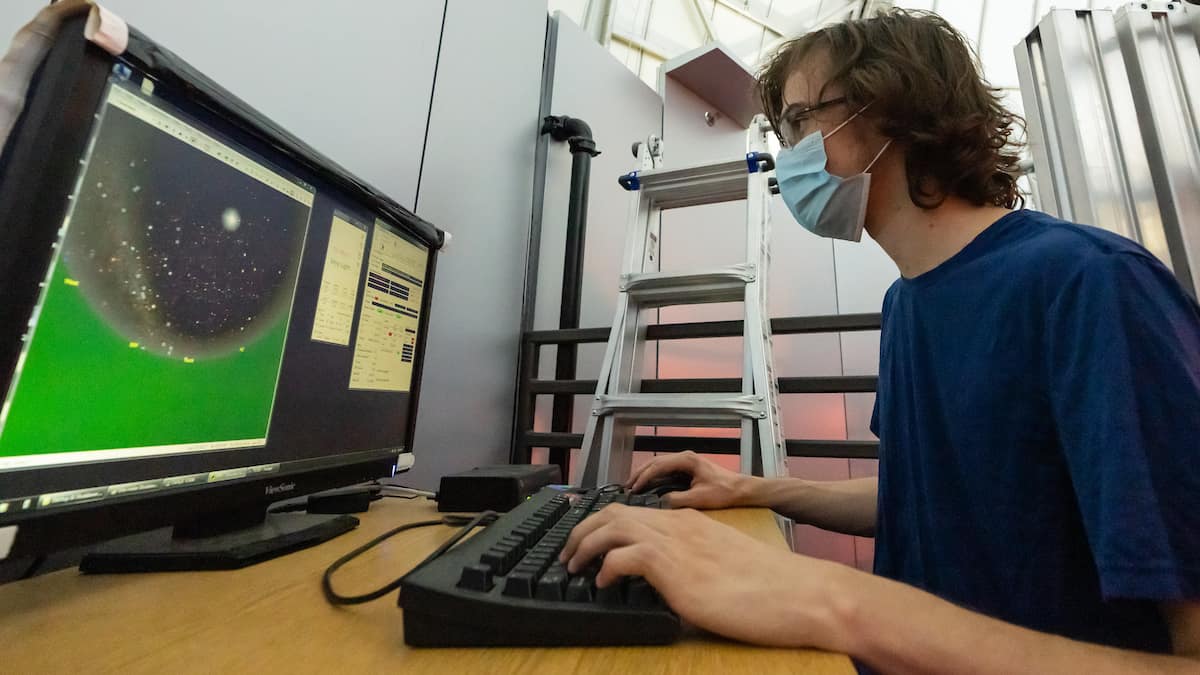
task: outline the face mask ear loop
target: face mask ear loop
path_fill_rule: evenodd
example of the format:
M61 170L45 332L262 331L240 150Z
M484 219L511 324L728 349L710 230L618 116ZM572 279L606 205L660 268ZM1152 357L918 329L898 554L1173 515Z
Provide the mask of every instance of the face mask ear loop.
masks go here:
M892 143L893 139L889 139L873 159L864 170L862 173L868 173L874 165L880 158Z

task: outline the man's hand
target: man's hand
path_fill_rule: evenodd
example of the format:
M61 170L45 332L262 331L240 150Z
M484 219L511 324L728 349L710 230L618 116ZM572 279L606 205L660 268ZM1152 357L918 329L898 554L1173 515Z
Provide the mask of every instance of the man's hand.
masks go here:
M584 520L574 529L560 557L574 573L600 554L606 554L596 583L603 588L625 576L641 576L648 580L681 618L701 628L737 640L773 646L815 646L842 652L848 647L835 638L832 589L841 585L832 581L854 571L841 565L800 556L765 544L693 510L669 511L612 504Z
M730 638L762 645L789 647L807 646L846 653L879 670L901 673L1051 673L1074 672L1128 674L1196 673L1200 667L1196 647L1200 642L1200 603L1178 603L1166 608L1176 655L1148 654L1085 643L1012 625L963 609L923 591L835 563L810 558L766 545L693 510L672 511L611 505L576 525L560 557L575 572L601 553L606 555L596 583L605 587L623 576L643 576L683 619L699 627Z
M630 477L628 484L632 492L637 492L656 479L677 472L689 473L693 479L689 490L668 493L666 497L668 505L673 508L715 509L749 505L755 482L763 480L727 470L691 451L681 453L658 456L643 466Z

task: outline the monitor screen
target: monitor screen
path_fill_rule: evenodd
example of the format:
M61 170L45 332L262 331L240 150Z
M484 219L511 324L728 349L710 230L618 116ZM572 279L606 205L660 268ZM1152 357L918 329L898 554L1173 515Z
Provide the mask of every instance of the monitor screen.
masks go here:
M407 451L433 255L421 238L358 196L330 182L119 60L102 95L76 175L56 237L26 327L2 338L21 341L14 367L0 376L0 524L15 515L289 472Z

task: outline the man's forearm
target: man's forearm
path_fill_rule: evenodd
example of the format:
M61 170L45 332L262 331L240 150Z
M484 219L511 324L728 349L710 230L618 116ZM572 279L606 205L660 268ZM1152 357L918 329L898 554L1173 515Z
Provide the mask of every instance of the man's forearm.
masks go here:
M869 477L842 481L822 482L793 478L771 479L759 479L752 482L749 495L745 501L748 505L766 507L798 522L837 532L862 536L874 536L877 508L877 477Z
M915 588L846 568L830 590L836 604L838 646L876 669L889 673L1052 673L1075 672L1095 674L1196 673L1200 663L1192 658L1144 653L1086 643L1019 627L966 610Z

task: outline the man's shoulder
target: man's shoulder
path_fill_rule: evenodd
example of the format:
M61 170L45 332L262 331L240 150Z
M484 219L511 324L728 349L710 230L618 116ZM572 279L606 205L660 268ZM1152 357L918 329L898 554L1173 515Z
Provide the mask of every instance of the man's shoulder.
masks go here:
M1007 282L1023 292L1021 296L1052 308L1063 302L1078 304L1088 302L1125 302L1135 294L1144 299L1151 296L1169 302L1183 312L1193 315L1196 305L1167 266L1137 242L1109 231L1063 220L1037 212L1028 212L1033 233L1026 244L1025 264L1011 264Z
M1123 253L1153 257L1146 249L1136 242L1118 234L1089 225L1067 221L1039 211L1024 210L1013 214L1014 218L1020 221L1018 225L1022 235L1020 242L1032 253L1044 256L1062 256L1089 259L1094 257Z
M1012 214L1020 221L1015 225L1006 266L1009 274L1018 276L1023 268L1033 277L1056 285L1080 274L1113 267L1116 259L1139 266L1161 267L1156 257L1137 242L1115 233L1092 226L1064 220L1038 211L1026 210Z

